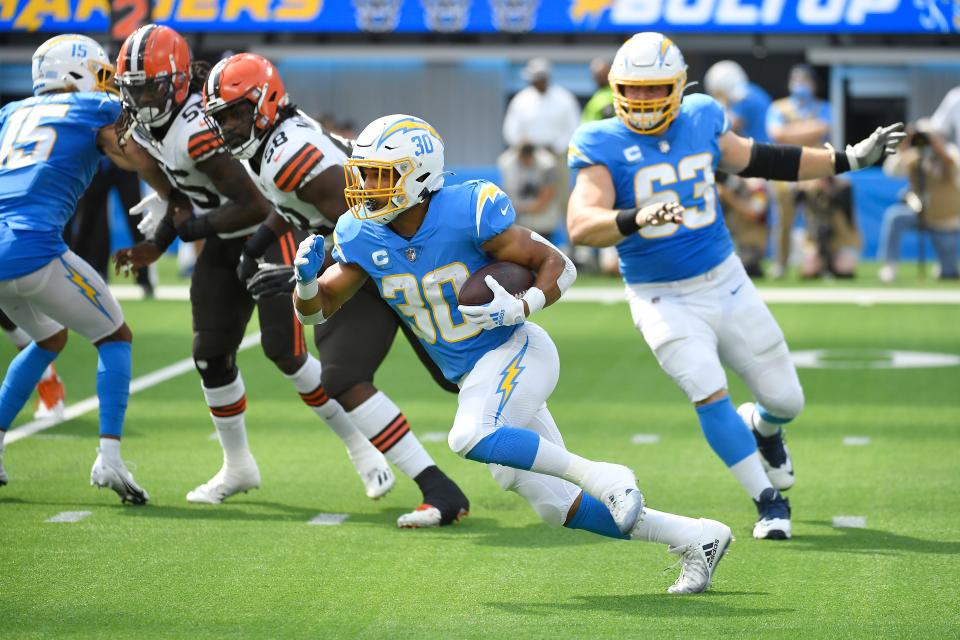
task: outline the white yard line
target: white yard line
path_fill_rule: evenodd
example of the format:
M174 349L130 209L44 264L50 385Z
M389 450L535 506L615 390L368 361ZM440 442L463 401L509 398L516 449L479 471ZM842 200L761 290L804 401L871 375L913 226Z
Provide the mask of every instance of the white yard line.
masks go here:
M871 438L863 436L847 436L843 438L842 443L847 446L868 446L871 442Z
M813 288L778 288L760 287L759 291L763 300L770 303L815 304L852 304L866 306L877 304L960 304L960 289L840 288L835 289ZM605 287L574 287L563 296L563 301L610 304L625 303L622 286ZM186 285L174 286L159 286L156 291L156 298L160 300L189 300L189 289ZM113 285L110 289L119 300L138 300L143 298L142 290L137 285Z
M65 511L57 514L45 521L49 523L74 523L79 522L92 514L92 511Z
M321 513L316 516L307 522L308 525L331 526L339 525L349 518L349 514L325 513Z
M9 430L5 438L5 444L11 444L53 427L63 422L71 420L79 416L99 408L99 400L95 395L65 407L63 419L50 418L32 421L14 429ZM186 358L172 364L139 377L132 380L130 386L130 394L132 395L193 370L194 366L193 358ZM239 350L244 350L260 343L260 333L256 332L245 337L241 343Z
M866 528L867 522L866 516L859 516L841 515L832 517L832 526L835 528Z

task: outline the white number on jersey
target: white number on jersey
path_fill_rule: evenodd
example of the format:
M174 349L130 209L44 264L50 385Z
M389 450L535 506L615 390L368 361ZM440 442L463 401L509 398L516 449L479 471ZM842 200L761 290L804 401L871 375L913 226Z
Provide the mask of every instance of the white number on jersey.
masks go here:
M422 280L422 295L416 279L412 274L401 274L385 276L382 280L383 298L393 300L402 292L404 301L396 306L399 311L412 320L412 329L422 339L431 344L436 342L438 329L443 340L448 343L458 342L478 334L482 329L468 323L465 318L461 323L454 323L451 310L443 291L444 284L449 284L456 298L459 294L460 289L469 277L469 272L463 263L455 262L425 274ZM427 309L424 298L431 308Z
M46 161L49 157L57 138L56 130L50 126L40 126L40 119L64 119L71 105L47 104L20 108L10 118L6 133L0 144L0 167L12 170L25 167L40 162Z
M684 157L675 170L672 164L662 163L642 168L635 174L634 182L637 208L660 202L680 202L680 197L675 191L667 189L653 190L656 182L662 187L678 182L695 179L702 173L703 179L693 185L693 198L704 198L704 208L686 207L683 214L683 226L689 229L695 229L707 226L716 220L716 193L714 189L713 156L708 151ZM675 224L666 224L658 227L644 227L639 232L642 237L650 239L666 237L676 233L679 227Z

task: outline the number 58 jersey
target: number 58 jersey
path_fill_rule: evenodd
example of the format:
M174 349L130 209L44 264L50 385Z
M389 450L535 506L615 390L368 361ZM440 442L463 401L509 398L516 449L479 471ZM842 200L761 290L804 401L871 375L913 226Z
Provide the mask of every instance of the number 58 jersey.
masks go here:
M616 192L615 209L640 207L659 202L678 202L684 206L683 223L644 228L617 244L622 276L627 284L674 281L698 276L717 266L733 252L733 245L717 200L714 175L720 156L718 138L730 128L722 106L706 94L690 94L683 99L679 115L662 135L644 135L632 131L618 118L587 123L578 128L571 141L568 153L568 165L575 170L595 165L605 165L610 172Z
M385 225L357 219L349 212L340 217L335 230L333 256L338 262L360 266L376 283L381 295L401 318L409 325L449 381L456 382L469 372L483 355L505 343L520 325L483 330L467 321L459 312L457 299L460 289L472 273L494 261L481 246L511 226L516 218L510 199L492 183L480 179L459 185L444 187L432 195L426 216L420 228L412 238L404 238Z

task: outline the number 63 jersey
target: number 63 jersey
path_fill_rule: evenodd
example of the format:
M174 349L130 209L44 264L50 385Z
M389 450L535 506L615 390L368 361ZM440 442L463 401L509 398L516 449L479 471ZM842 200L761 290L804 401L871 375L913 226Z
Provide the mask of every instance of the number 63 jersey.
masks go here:
M732 253L733 245L717 200L714 174L720 155L718 138L729 129L729 123L720 104L705 94L690 94L683 99L679 115L660 136L640 134L630 130L618 117L584 124L575 132L568 151L568 165L575 170L594 165L605 165L611 174L616 194L614 209L640 207L659 202L678 202L684 206L683 223L644 228L617 244L622 276L627 284L676 281L698 276L715 267Z
M420 228L412 238L404 238L385 225L357 219L349 212L340 217L335 230L333 256L338 262L360 266L376 283L381 295L401 318L409 325L449 381L456 382L469 372L483 355L505 343L520 325L483 330L467 321L459 312L457 299L460 289L472 273L494 261L483 249L482 245L511 226L515 219L515 211L508 197L495 184L476 179L454 186L443 187L432 195L426 216Z

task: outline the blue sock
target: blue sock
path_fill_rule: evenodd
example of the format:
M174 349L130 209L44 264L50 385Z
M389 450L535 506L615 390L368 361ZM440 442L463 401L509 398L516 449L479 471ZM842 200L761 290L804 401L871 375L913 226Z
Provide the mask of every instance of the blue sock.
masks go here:
M10 364L0 390L0 430L7 430L30 396L48 366L57 357L56 353L39 347L35 342L31 342L27 347L20 351Z
M131 375L131 343L115 341L104 343L97 347L99 356L97 372L97 393L100 404L99 412L100 420L100 436L120 439L128 400Z
M581 500L577 511L565 526L572 529L580 529L617 539L629 539L629 536L622 534L613 519L608 509L598 500L583 492L581 496Z
M501 427L482 439L464 456L468 459L486 463L495 463L514 468L527 470L531 469L537 454L540 442L540 436L532 430L509 427Z
M702 430L710 446L729 468L757 450L755 438L735 409L728 395L717 401L696 408Z

